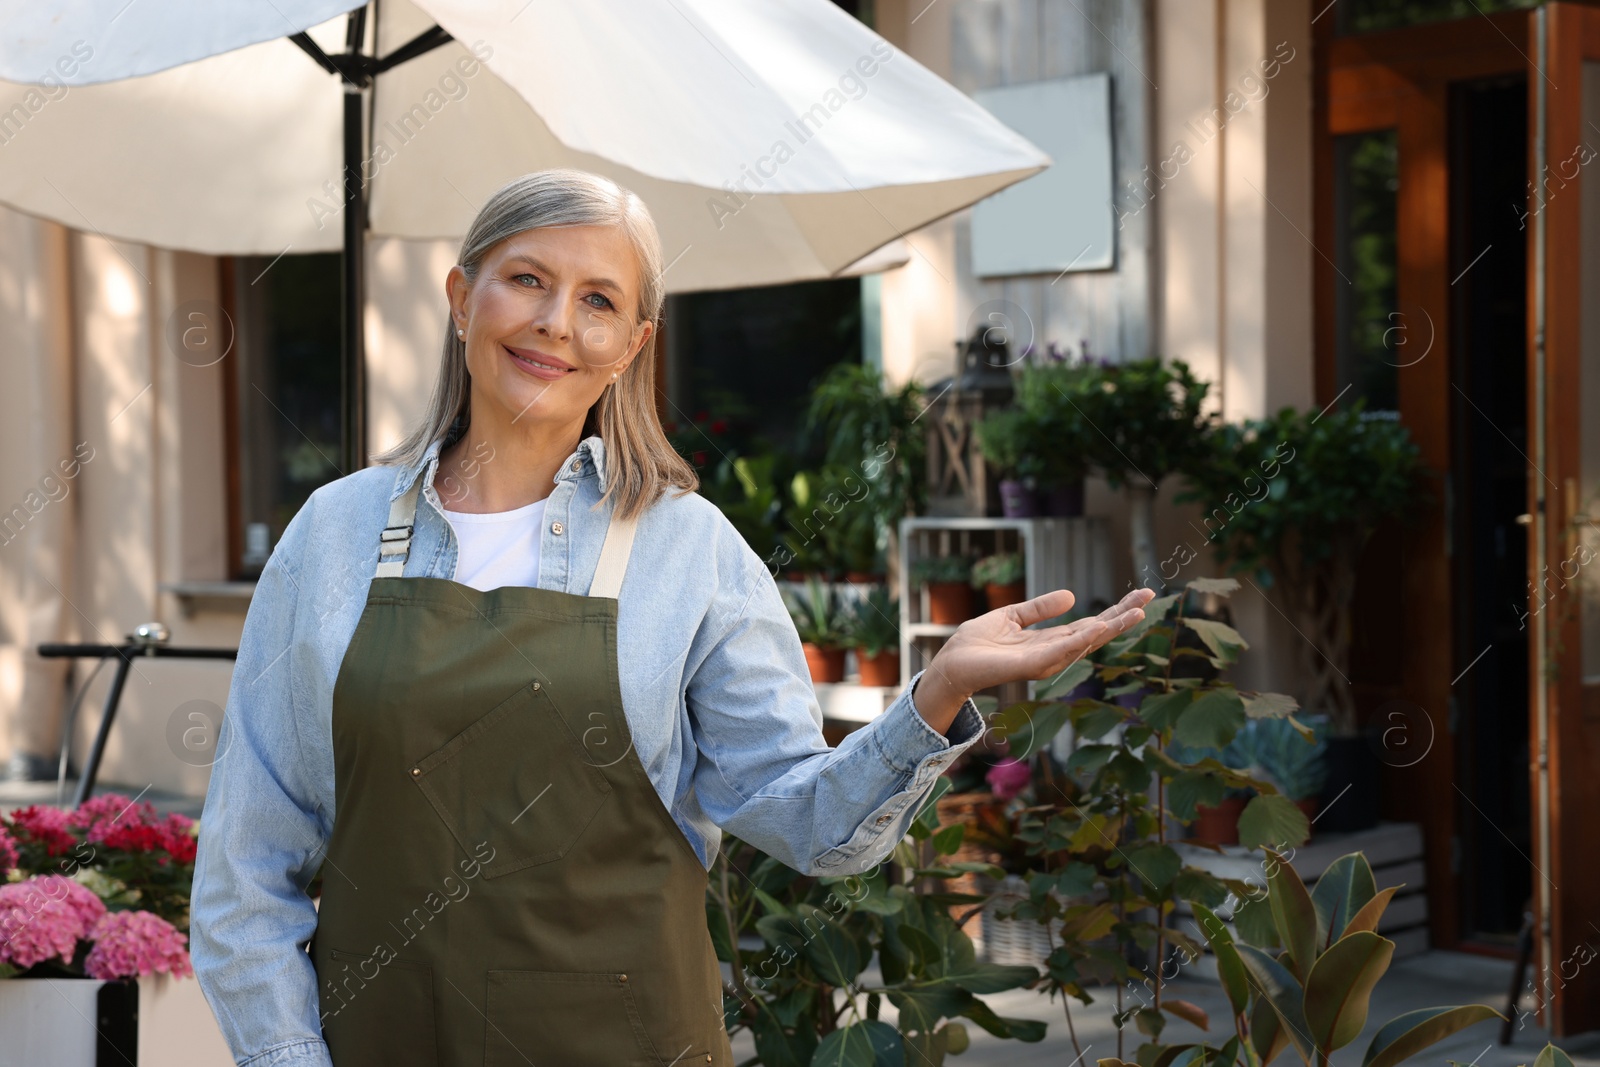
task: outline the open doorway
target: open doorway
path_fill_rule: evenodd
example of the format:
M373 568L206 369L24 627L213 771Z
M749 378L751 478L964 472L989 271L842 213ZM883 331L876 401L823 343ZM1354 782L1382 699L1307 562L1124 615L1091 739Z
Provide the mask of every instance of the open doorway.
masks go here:
M1464 942L1511 950L1531 888L1527 603L1528 527L1518 520L1527 510L1529 466L1527 382L1527 238L1526 234L1528 103L1525 76L1453 83L1450 93L1450 388L1449 543L1456 603L1452 616L1456 679L1450 713L1456 737L1454 802L1457 806L1459 929Z

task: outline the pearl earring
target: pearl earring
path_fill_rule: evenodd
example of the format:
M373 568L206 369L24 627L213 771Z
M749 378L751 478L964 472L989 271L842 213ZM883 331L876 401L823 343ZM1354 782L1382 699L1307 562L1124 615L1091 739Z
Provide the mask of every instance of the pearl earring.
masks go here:
M464 338L465 334L464 329L458 328L457 332L459 338Z

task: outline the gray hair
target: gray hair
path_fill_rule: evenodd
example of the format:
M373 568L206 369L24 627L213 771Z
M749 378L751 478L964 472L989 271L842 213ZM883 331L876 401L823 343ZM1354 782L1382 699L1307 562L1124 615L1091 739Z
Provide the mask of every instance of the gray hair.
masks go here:
M554 168L523 175L498 188L479 211L462 242L457 261L470 283L475 280L485 254L503 240L528 230L553 226L610 225L619 227L634 250L639 266L639 305L633 312L635 325L652 321L656 330L618 380L607 387L586 418L583 434L599 433L606 446L607 497L617 494L618 515L638 514L669 484L689 491L699 487L694 469L670 446L656 412L655 349L665 298L661 245L655 222L640 197L608 178L582 170ZM424 419L397 445L370 458L379 465L408 465L419 461L436 439L452 443L470 422L470 376L466 365L464 341L458 337L447 311L442 360Z

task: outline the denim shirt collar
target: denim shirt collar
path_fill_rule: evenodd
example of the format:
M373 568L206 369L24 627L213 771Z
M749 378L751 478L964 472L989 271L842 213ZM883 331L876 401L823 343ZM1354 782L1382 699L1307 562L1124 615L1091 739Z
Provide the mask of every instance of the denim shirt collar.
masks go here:
M605 494L605 455L603 439L598 435L592 434L580 441L575 452L564 460L554 480L559 482L593 474L597 477L600 494ZM403 495L421 475L430 483L435 474L444 440L441 436L432 442L418 461L399 470L389 498L391 502ZM579 468L575 471L572 464L573 458L579 462Z

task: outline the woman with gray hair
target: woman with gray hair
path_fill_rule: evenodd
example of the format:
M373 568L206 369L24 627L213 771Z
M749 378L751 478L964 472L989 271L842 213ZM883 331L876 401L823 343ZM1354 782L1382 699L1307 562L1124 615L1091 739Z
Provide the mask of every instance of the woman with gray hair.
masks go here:
M664 300L660 240L643 202L605 177L553 169L512 180L484 204L444 282L450 314L438 379L422 424L374 465L319 488L295 516L265 566L247 615L201 824L191 919L195 972L238 1062L249 1067L550 1064L731 1064L719 964L705 925L705 882L724 829L808 875L865 872L894 849L941 770L983 734L971 692L1012 679L1048 677L1137 622L1151 594L1140 589L1097 618L1034 631L1026 627L1069 610L1073 594L1061 589L965 623L882 716L830 748L797 635L769 571L720 511L697 494L695 473L671 448L656 417L654 343Z

